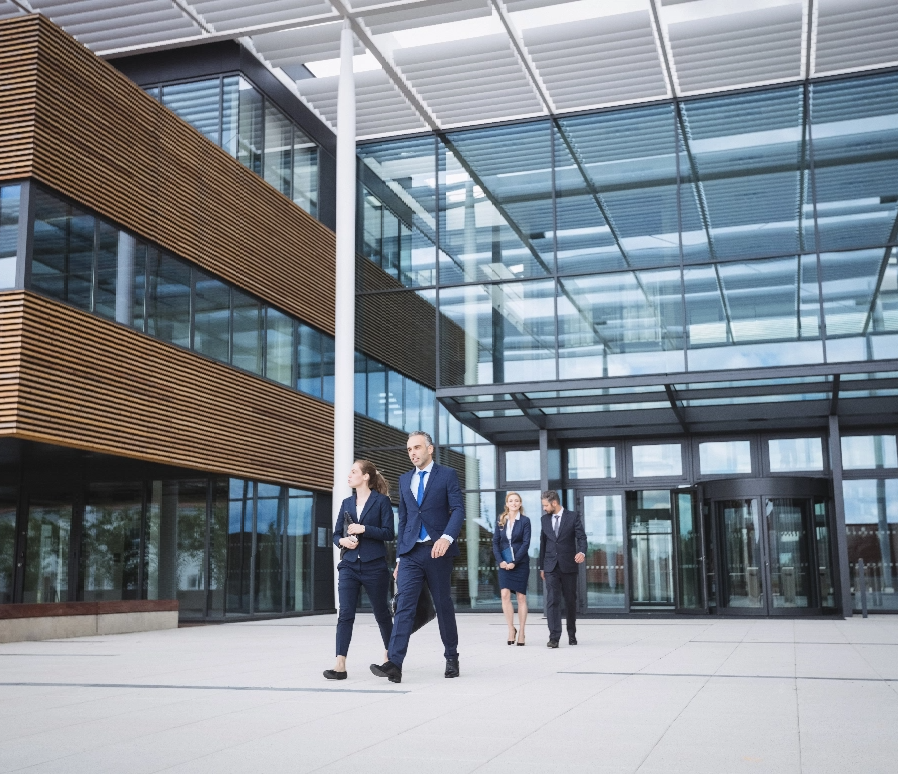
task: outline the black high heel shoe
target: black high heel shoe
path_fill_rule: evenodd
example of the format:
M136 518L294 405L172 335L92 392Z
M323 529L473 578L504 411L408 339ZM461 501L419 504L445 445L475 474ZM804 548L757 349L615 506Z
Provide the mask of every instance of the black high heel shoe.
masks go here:
M523 641L517 641L517 646L525 646L527 642Z
M508 646L515 644L517 636L517 629L515 629L515 636L514 634L515 639L507 641Z

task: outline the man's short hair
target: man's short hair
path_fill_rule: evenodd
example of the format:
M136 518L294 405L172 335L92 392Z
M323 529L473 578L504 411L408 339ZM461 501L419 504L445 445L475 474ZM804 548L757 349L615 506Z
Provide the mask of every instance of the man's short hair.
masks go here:
M551 503L553 502L560 503L560 498L556 490L548 490L541 493L541 499L546 500Z
M408 440L415 436L422 436L425 438L427 446L433 446L433 440L430 434L422 430L417 430L412 432L408 436Z

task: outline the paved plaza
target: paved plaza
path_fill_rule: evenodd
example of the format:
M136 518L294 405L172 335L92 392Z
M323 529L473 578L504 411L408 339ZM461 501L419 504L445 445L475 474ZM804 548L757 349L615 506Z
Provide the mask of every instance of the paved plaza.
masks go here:
M371 676L367 665L383 655L373 617L360 616L348 664L349 680L328 684L320 672L332 666L335 616L196 627L148 633L0 645L0 772L139 774L153 772L504 772L708 772L892 773L898 763L898 619L889 617L846 620L584 620L579 627L580 646L547 650L544 619L533 615L526 648L508 647L500 615L459 615L462 679L445 680L436 623L414 635L400 686Z

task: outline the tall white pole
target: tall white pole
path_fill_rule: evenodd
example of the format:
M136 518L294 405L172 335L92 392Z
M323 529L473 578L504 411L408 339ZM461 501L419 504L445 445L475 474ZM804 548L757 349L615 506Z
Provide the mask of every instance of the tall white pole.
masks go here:
M335 322L334 457L333 502L334 524L342 517L339 508L343 499L351 493L347 483L347 477L354 459L355 284L356 228L356 112L353 67L353 36L349 20L345 20L341 35L341 63L338 91L336 157L336 277ZM339 606L336 565L338 556L335 552L334 585L335 605Z

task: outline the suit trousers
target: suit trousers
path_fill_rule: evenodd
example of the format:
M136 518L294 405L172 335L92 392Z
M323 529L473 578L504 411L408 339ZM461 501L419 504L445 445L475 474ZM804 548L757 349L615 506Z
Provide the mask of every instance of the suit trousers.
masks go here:
M389 608L390 573L384 558L364 562L359 560L351 562L343 561L338 565L338 591L340 607L339 611L336 636L336 655L346 657L352 635L360 587L364 587L368 595L385 647L389 644L393 628L393 622Z
M576 629L577 593L578 572L566 573L557 569L552 571L545 571L545 610L550 633L550 639L561 640L561 603L563 598L566 607L566 618L567 632L569 636L575 635Z
M431 557L432 541L417 543L411 551L401 556L397 581L398 601L389 648L389 660L400 668L405 658L413 626L416 609L422 586L426 582L431 593L437 617L445 658L457 658L458 637L454 607L451 596L451 577L453 558L445 555L436 559Z

